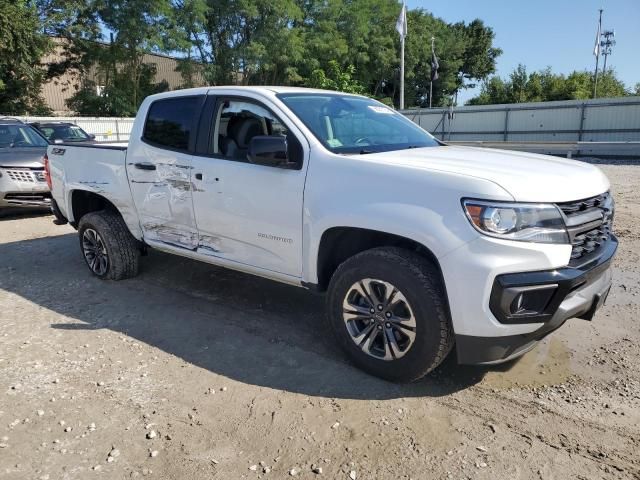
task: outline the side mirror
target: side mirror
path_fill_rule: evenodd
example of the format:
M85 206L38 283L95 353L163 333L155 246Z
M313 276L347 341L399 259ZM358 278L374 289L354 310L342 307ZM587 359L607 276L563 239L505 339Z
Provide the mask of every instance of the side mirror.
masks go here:
M294 164L289 162L288 153L288 149L286 137L280 136L255 136L250 141L248 149L248 158L251 163L260 165L287 168L291 168Z
M91 140L95 140L96 136L95 134L88 134L88 135Z

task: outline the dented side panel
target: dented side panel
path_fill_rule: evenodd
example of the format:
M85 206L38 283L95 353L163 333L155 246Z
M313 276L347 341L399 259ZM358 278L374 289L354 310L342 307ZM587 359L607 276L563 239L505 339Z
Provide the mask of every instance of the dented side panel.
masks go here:
M106 198L117 208L134 237L141 240L142 234L138 220L137 213L133 204L126 174L126 148L112 145L87 147L80 145L66 145L62 146L49 147L48 155L53 186L52 195L63 215L72 222L76 220L73 216L72 203L73 192L79 190L92 192Z
M159 241L173 245L194 250L197 248L198 238L194 216L192 199L193 187L191 182L192 166L192 158L189 154L161 149L142 142L137 142L127 159L127 170L131 191L145 239ZM152 164L156 169L139 169L136 164Z

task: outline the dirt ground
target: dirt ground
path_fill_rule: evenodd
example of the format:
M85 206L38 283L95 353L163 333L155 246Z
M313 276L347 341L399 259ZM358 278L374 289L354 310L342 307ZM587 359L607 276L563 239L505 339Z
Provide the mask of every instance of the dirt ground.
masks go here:
M76 234L70 226L53 226L50 215L0 218L0 479L213 479L300 478L363 479L640 479L640 296L640 166L601 165L612 181L617 203L616 230L622 243L615 263L614 286L607 303L592 322L573 319L518 362L494 368L458 367L452 359L418 384L400 386L375 379L350 366L331 341L323 320L323 298L298 289L155 252L143 259L141 276L124 282L105 282L92 278L81 257Z

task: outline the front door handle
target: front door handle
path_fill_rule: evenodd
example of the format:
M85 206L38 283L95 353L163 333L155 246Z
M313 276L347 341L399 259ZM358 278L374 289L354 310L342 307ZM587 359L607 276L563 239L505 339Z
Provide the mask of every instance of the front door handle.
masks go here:
M135 162L134 167L138 169L151 171L152 170L156 170L156 165L153 164L148 162L139 162L141 163L136 163Z
M203 178L203 174L201 173L197 173L196 172L195 177L198 180L202 180Z

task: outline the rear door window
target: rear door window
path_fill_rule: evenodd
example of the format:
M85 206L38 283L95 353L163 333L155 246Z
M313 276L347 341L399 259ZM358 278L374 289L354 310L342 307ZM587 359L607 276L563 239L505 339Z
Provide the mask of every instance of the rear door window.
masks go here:
M159 100L152 103L149 109L144 129L143 140L157 147L180 151L189 151L195 138L196 122L203 96L192 96L190 97L178 97Z

